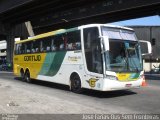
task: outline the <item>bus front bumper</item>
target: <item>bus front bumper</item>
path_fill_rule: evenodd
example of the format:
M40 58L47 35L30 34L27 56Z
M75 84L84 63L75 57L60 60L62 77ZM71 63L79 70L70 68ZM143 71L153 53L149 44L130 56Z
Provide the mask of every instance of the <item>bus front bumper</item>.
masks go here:
M123 90L128 89L137 88L141 87L143 79L139 79L135 81L126 81L124 82L116 80L112 80L104 79L103 84L102 91L110 91L119 90Z

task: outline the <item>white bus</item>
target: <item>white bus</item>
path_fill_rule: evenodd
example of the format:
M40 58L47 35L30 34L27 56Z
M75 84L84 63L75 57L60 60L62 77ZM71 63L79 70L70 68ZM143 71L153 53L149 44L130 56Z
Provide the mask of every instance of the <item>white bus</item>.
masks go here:
M22 79L28 82L31 82L31 80L40 80L63 84L70 86L71 91L78 93L84 88L102 91L109 91L127 89L140 87L144 81L144 74L143 70L140 45L135 33L132 29L124 27L110 25L100 24L91 24L69 29L64 29L42 34L28 39L16 42L15 46L14 65L14 74L22 77Z
M6 52L7 48L7 44L5 40L1 41L0 42L0 65L2 65L6 60L6 54L7 56Z

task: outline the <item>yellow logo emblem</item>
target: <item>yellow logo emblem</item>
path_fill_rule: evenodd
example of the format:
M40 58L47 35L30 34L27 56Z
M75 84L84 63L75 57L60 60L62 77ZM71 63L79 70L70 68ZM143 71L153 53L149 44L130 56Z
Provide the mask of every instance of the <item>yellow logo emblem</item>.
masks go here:
M95 87L95 86L97 79L93 78L89 79L89 84L91 87Z

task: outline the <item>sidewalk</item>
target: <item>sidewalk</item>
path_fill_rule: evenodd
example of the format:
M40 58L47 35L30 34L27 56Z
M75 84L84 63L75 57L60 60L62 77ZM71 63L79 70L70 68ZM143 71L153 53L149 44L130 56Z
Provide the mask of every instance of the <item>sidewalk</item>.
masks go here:
M13 73L13 71L1 71L0 69L0 73Z

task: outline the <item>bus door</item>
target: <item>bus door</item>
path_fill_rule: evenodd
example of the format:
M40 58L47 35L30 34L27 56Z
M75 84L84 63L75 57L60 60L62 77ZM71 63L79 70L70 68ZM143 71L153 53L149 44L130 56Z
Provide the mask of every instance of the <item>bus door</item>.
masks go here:
M83 29L84 43L85 65L86 66L85 69L86 73L97 77L102 77L103 71L102 52L101 54L101 51L100 40L99 36L98 27L90 27L92 28L87 28Z

